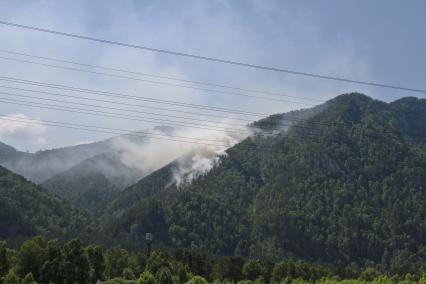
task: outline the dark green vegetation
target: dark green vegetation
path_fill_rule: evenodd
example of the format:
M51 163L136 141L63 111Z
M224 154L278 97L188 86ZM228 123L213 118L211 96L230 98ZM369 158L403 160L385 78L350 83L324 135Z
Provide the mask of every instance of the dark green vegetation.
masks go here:
M30 153L18 151L12 147L4 144L0 144L0 164L5 167L21 175L34 182L39 183L67 169L86 159L105 152L111 151L112 145L110 140L100 142L56 149L36 152L37 153Z
M35 235L40 234L50 237L67 238L74 236L85 236L89 223L88 219L85 215L72 208L69 204L62 200L49 194L43 189L2 167L0 167L0 239L5 239L12 243L19 243L24 239Z
M146 231L153 232L159 242L169 246L192 248L216 254L237 255L274 260L285 257L330 263L341 267L377 265L393 272L404 271L409 272L426 271L426 133L426 101L408 97L388 104L357 94L341 95L328 103L326 108L305 121L298 122L288 132L277 135L257 135L228 150L228 155L221 158L221 162L209 172L177 190L173 187L164 187L170 171L167 167L158 171L122 193L107 209L104 228L111 238L119 238L129 248L140 247L139 238ZM277 115L254 124L263 128L276 123Z
M110 198L117 192L126 188L148 173L142 173L138 169L125 165L122 161L120 154L124 146L136 147L146 142L143 138L123 135L114 137L103 141L31 153L22 152L0 142L0 165L5 167L44 187L50 192L68 201L73 205L90 211L95 209L100 204Z
M73 239L63 244L55 240L47 241L39 236L24 242L19 249L9 249L5 241L0 241L0 283L6 284L65 283L145 283L160 284L189 283L193 284L216 283L323 283L370 283L385 284L402 283L407 284L426 283L426 274L420 275L410 274L402 275L394 275L384 274L371 267L358 272L345 269L336 270L330 267L302 261L284 260L275 263L238 257L229 257L209 258L204 254L180 249L169 251L154 251L149 256L144 252L130 252L116 246L105 250L96 245L85 245L78 239Z
M117 153L103 153L83 161L71 168L52 177L40 185L45 188L50 192L65 199L75 206L86 209L91 211L97 209L98 205L103 203L111 198L117 192L129 186L129 182L136 181L140 174L136 169L125 166Z
M235 258L218 258L218 262L237 261L223 264L221 270L229 269L230 273L243 273L242 266L249 259L261 259L264 266L249 264L267 281L272 279L274 263L303 260L307 270L318 266L330 272L318 278L314 272L291 278L316 279L335 276L371 280L382 274L385 283L394 275L409 282L426 270L426 99L406 98L387 104L359 94L346 94L333 99L325 105L310 111L271 116L252 125L261 131L228 150L217 165L207 173L179 187L171 183L176 161L156 171L110 199L95 200L104 204L92 216L90 221L79 223L92 233L80 237L106 247L118 245L136 254L145 246L144 237L147 232L153 233L157 246L200 251L210 256L227 255ZM43 190L6 171L2 175L6 181L0 192L1 204L16 204L14 213L1 219L1 229L9 227L2 224L27 224L19 230L9 231L3 238L26 238L31 235L42 234L50 237L69 238L80 233L65 216L85 216ZM216 259L211 259L209 271L187 270L213 281ZM170 268L160 276L155 270L154 277L163 284L180 273ZM37 194L35 206L21 194L9 193L31 187L31 194ZM69 194L76 200L84 200L86 206L92 206L90 196L72 190ZM45 200L55 200L65 212L59 214L45 204ZM48 235L52 223L67 234L59 236ZM102 184L100 179L95 181L89 178L78 181L90 188L91 183ZM137 277L144 271L127 265ZM42 210L25 211L34 206L51 211L41 214ZM21 181L18 186L10 187L8 179ZM28 225L38 228L29 232L21 233ZM286 278L293 268L282 268L286 271L280 279ZM231 278L235 281L255 278L248 275L242 278ZM0 148L0 154L11 152L8 148ZM171 252L168 258L171 263L176 260ZM122 269L111 278L125 273ZM132 275L128 269L125 275ZM144 279L151 279L147 273Z

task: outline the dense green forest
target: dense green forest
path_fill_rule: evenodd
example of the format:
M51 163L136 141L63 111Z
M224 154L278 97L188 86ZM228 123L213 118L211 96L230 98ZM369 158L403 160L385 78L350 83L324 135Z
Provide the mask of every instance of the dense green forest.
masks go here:
M41 186L51 193L70 202L73 206L90 211L96 209L99 205L110 198L116 192L124 189L149 173L144 173L133 167L124 164L121 155L121 144L123 140L129 145L136 147L145 144L143 138L123 135L101 141L48 150L39 151L35 153L30 153L19 151L10 146L0 142L0 165L12 171Z
M151 283L203 282L197 275L208 281L246 281L283 283L298 282L383 282L388 283L426 281L421 276L426 270L426 122L426 99L404 98L391 103L379 102L361 94L345 94L313 109L271 116L250 125L255 134L228 150L210 171L178 187L172 181L176 161L149 175L123 191L103 197L89 195L91 186L105 184L99 192L110 190L102 179L80 179L84 187L65 193L82 208L76 209L66 201L54 196L44 189L5 169L0 167L0 239L6 239L11 249L4 249L2 275L7 279L25 278L30 271L38 283L44 283L42 269L46 262L53 261L58 269L85 264L83 280L92 279L96 269L91 263L89 249L77 240L59 245L75 237L96 245L96 256L105 260L101 279L125 278L133 283L143 273L143 281ZM20 268L20 243L37 234L49 239L58 238L59 242L34 239L29 242L42 256L36 270ZM157 249L148 260L145 253L145 233L152 233ZM153 257L169 269L163 274L148 265ZM191 262L202 257L203 268L195 268ZM109 258L119 259L126 254L125 260L109 265ZM64 191L72 189L64 178ZM61 180L55 179L51 186L60 184ZM73 262L69 255L75 255L77 263ZM114 273L109 272L108 267L114 267ZM50 255L49 245L55 247Z
M97 209L101 204L115 196L115 193L124 189L134 181L138 181L140 173L135 169L124 165L120 158L119 154L112 152L107 152L95 156L79 163L73 167L50 178L40 185L51 193L56 195L68 201L73 205L79 208L88 210L90 212Z
M66 202L49 194L42 188L32 183L4 168L0 166L0 239L4 239L14 244L20 243L25 239L40 234L49 237L54 237L62 239L78 236L87 236L91 234L86 231L90 229L90 222L86 214L75 209Z
M167 246L191 248L217 254L277 260L283 257L328 263L342 267L365 267L371 265L379 266L394 273L426 271L426 124L419 118L426 117L426 100L407 98L387 104L360 94L348 94L337 97L308 119L296 122L287 132L270 133L282 126L276 122L281 116L274 116L253 124L266 130L229 149L218 165L206 174L179 188L168 186L165 180L171 173L167 166L125 191L108 205L102 220L105 233L130 249L138 248L142 243L141 236L152 231L158 240Z
M24 242L19 249L8 248L6 242L0 240L0 281L4 284L68 283L139 283L162 284L185 283L197 284L210 283L314 283L377 283L383 284L402 283L406 284L417 283L426 283L426 274L391 275L370 267L357 271L345 269L336 270L328 266L320 265L299 260L283 259L277 262L270 262L233 256L212 258L203 253L179 249L165 251L165 250L130 252L117 246L106 249L96 245L86 245L78 239L73 239L63 244L56 240L46 240L41 237L35 237Z

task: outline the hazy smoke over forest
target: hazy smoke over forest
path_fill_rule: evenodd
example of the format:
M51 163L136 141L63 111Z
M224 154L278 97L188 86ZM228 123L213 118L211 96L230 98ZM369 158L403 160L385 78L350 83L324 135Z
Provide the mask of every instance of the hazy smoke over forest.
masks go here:
M149 173L164 166L173 161L177 160L177 167L174 172L174 181L179 185L184 181L188 181L202 173L211 169L217 160L218 155L224 154L225 150L230 147L241 141L250 135L250 128L244 127L241 131L227 130L227 125L224 121L223 123L209 126L224 130L190 129L174 129L166 131L159 129L154 130L155 138L148 138L144 144L134 142L132 137L143 137L144 133L132 133L132 135L118 137L114 140L114 144L121 153L122 162L129 167L137 168L142 173Z

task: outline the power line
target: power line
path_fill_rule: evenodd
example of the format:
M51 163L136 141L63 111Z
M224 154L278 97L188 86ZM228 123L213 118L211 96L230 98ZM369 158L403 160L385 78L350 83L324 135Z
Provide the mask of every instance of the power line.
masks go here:
M174 135L150 132L138 130L131 130L127 129L115 128L96 126L91 125L81 124L62 122L53 121L49 120L45 120L26 118L10 118L8 115L0 114L0 121L1 119L20 122L21 119L25 123L27 119L37 124L54 126L57 125L64 125L78 127L83 127L89 129L93 128L96 129L100 129L114 131L119 131L124 133L120 133L115 132L111 134L124 135L129 135L140 134L149 135L149 137L153 137L158 136L173 138L188 139L198 141L220 142L224 142L223 141L211 139L202 139L193 137Z
M133 44L126 43L110 40L103 39L81 35L48 29L25 25L4 21L0 21L1 24L18 28L30 30L52 34L86 40L136 49L149 51L183 57L201 60L226 64L263 70L302 76L314 78L331 80L370 86L386 88L421 93L426 93L426 90L422 89L400 86L381 83L364 81L326 75L304 72L293 70L266 66L242 62L226 59L205 56L169 50Z
M44 91L27 89L0 85L0 88L3 88L15 90L36 93L45 94L53 96L57 96L82 100L86 100L104 103L116 104L135 107L142 107L134 104L112 101L85 97L68 95L63 94ZM147 114L166 117L189 120L204 122L212 123L216 123L220 124L225 122L222 121L215 121L211 120L199 119L191 117L186 117L176 116L160 113L146 112L138 110L128 109L123 109L111 108L117 110L121 110L138 113ZM27 96L16 94L7 94L13 96L26 97L34 99L47 100L51 100L49 99L31 96ZM240 126L244 126L247 124L227 123L225 124L230 125ZM55 101L62 102L67 102L65 101L52 100ZM84 104L87 106L93 106L95 105L88 105ZM68 102L72 104L75 102Z
M47 101L52 101L62 103L68 103L70 104L86 106L98 108L103 108L115 110L132 112L150 114L160 116L164 116L184 119L188 119L194 120L193 118L183 117L179 117L161 114L155 113L142 112L137 110L122 109L103 106L98 106L89 104L85 104L68 101L59 100L37 97L18 94L6 92L0 92L0 94L4 94L8 96L11 96L28 98ZM65 95L61 94L42 91L26 89L4 86L0 85L0 88L4 88L23 91L34 92L39 93L70 98L75 98L79 99L99 101L104 102L121 104L120 102L116 102L110 101L100 100L89 98ZM229 128L213 126L215 128L213 129L211 125L195 124L196 126L211 127L209 128L202 128L204 129L213 130L236 131L241 132L248 132L244 129ZM227 123L206 120L196 119L201 122L206 122L221 123L225 125L247 126L247 124L238 124L226 122ZM18 102L29 103L33 103L35 102L18 100ZM48 105L46 106L61 107L65 107L67 106ZM161 121L165 121L168 123L172 122L168 120L158 119ZM290 126L280 121L282 126ZM96 112L96 110L90 110L84 109L85 111L89 111ZM288 118L289 121L294 121L292 118ZM135 106L130 104L124 104L126 105ZM276 124L274 123L265 123L268 124ZM39 104L37 101L35 104ZM140 118L146 118L145 116ZM186 121L181 123L187 123ZM194 125L192 122L190 125ZM176 121L171 121L174 123ZM299 121L301 120L294 120Z
M288 124L284 124L289 121L294 122L300 122L307 121L306 119L288 116L287 117L274 119L269 116L269 120L273 120L271 121L263 122L263 124L276 125L277 123L282 126L293 126L294 123ZM24 91L33 92L51 95L64 97L81 99L99 101L97 99L65 95L57 93L47 92L43 91L26 89L3 86L0 85L0 87ZM48 99L30 96L21 95L17 94L7 93L5 94L12 96L25 97L35 99L46 100L58 102L63 103L68 103L82 105L92 107L101 108L100 106L84 104L65 101ZM316 124L328 126L334 126L336 125L324 122L311 121L312 124ZM115 110L135 112L138 113L147 113L135 110L121 109L106 107L107 108ZM234 130L240 131L241 129L224 128L220 127L220 129L225 131ZM122 104L118 102L99 100L104 102ZM212 121L198 119L198 121L205 122L210 122ZM159 116L161 114L153 113L148 113L155 115ZM245 126L240 124L234 124L232 125ZM206 126L201 124L197 124L197 126ZM82 109L88 111L95 111L93 110ZM294 125L294 127L300 127L302 126ZM171 123L167 119L166 122ZM29 101L22 101L27 103ZM191 118L184 118L187 119L193 119ZM54 107L58 107L56 104ZM173 115L168 117L174 117ZM147 117L141 117L145 119ZM172 123L176 123L174 120ZM212 130L217 130L218 126L217 128ZM128 103L124 105L129 105ZM110 112L106 114L111 114ZM182 116L178 118L183 118ZM163 119L158 119L163 121ZM248 120L251 122L253 120ZM210 127L206 129L211 129ZM114 115L118 114L113 113ZM208 127L211 125L207 125ZM232 123L226 123L231 124Z
M5 52L15 54L39 58L39 57L44 59L68 62L72 62L74 64L86 65L95 67L96 68L101 68L117 70L122 70L122 72L126 72L135 73L137 72L128 71L120 69L116 69L112 68L95 66L96 65L90 65L82 63L76 63L76 62L57 59L51 59L47 57L43 57L30 55L26 54L18 53L11 51L4 51L0 50L0 52ZM234 110L226 109L235 112L242 115L246 115L247 111L235 110ZM292 101L285 101L288 102L299 104L303 104L309 106L316 106L313 104L304 103ZM231 118L234 120L239 120L248 122L252 122L253 120L244 119L238 118L233 118L235 117ZM303 97L291 96L291 97L300 99L309 100L309 98ZM319 102L326 103L326 101L317 100L315 99L311 99ZM212 115L208 115L210 116L223 118L227 119L228 118ZM171 111L181 112L183 111L173 110L168 109ZM270 114L263 114L263 117L268 115ZM203 106L203 108L208 107L210 108L210 106ZM243 94L235 94L237 95L241 95L246 96ZM195 81L192 81L187 80L185 81L193 82ZM234 87L226 86L229 88L233 88ZM0 56L0 60L4 58ZM50 65L45 65L50 67L52 66ZM250 91L256 92L257 91L249 90ZM145 107L146 109L146 106L139 106L141 107ZM78 71L80 69L74 69ZM85 69L81 71L85 72ZM143 73L138 73L139 74L145 74ZM174 79L177 80L182 80L180 79ZM156 76L154 75L149 75L152 76ZM210 84L208 83L203 83L206 84ZM0 80L2 80L1 78L0 76ZM164 78L168 78L170 77L166 77ZM288 95L284 95L282 96L286 96ZM185 112L183 113L187 113L189 112ZM17 60L20 61L22 60ZM26 62L28 61L23 61ZM58 67L61 68L63 67ZM149 107L152 108L154 107ZM206 114L201 114L204 115Z
M117 135L121 135L133 137L144 138L149 138L179 142L201 145L208 146L215 146L222 147L230 149L231 146L228 144L224 144L200 143L201 142L183 140L171 138L167 138L157 137L149 135L141 135L136 133L145 133L140 131L135 131L131 133L125 133L121 132L109 131L110 130L127 131L125 130L88 125L67 123L51 121L31 119L19 119L0 116L0 120L4 120L17 122L52 126L57 127L69 129L80 130L91 132L102 133ZM273 150L272 153L278 153L283 154L283 151L275 151L272 147L268 147L252 145L245 145L249 150L253 150L258 151L259 149L268 150ZM178 136L169 136L172 137L179 137L187 139L192 139L196 140L205 141L205 139L200 139ZM33 120L29 123L28 120ZM312 139L314 137L309 137ZM241 142L235 143L237 144Z
M0 92L2 94L10 96L27 98L45 101L49 101L81 106L93 107L103 109L132 112L141 113L140 111L104 106L100 106L69 101L60 100L45 98L30 96L20 94L4 92ZM245 132L246 130L239 128L226 128L203 124L198 124L190 122L183 122L177 121L179 123L184 123L189 125L193 125L207 127L213 127L210 129L215 129L229 131L229 130L236 131L241 131ZM172 120L167 120L159 118L152 118L153 119L166 122L168 123L173 122L177 122ZM133 117L145 119L152 119L149 117L137 116L129 115L129 117ZM161 114L151 113L154 115L160 116ZM205 120L201 120L202 122L206 122ZM239 126L244 126L243 124ZM67 107L69 106L64 106Z
M207 130L211 131L230 132L245 134L251 134L252 131L245 129L239 129L220 127L207 125L186 123L186 122L173 121L160 119L151 119L143 117L128 115L125 116L120 114L90 109L86 109L74 107L48 104L44 103L30 101L13 99L1 98L0 96L0 103L4 103L32 107L61 111L83 114L95 115L96 116L118 118L128 120L155 123L160 123L164 125L171 125L183 127ZM53 101L63 103L67 103L93 107L97 107L97 106L58 100L47 99L35 97L35 99ZM302 126L294 125L294 123L290 123L280 122L280 126L291 126L299 128L308 128ZM4 92L0 92L0 94L29 98L33 98L34 97ZM276 136L281 134L274 134L270 133L269 136ZM300 122L305 120L297 120L294 122ZM106 107L98 107L99 108L108 108ZM287 120L291 121L293 120L289 119ZM318 124L316 121L314 124Z
M68 123L33 119L24 119L24 121L14 118L13 119L8 117L0 116L0 120L6 120L24 123L28 123L28 120L34 120L30 123L40 124L63 128L93 132L127 136L143 138L149 138L194 144L209 146L216 146L228 148L228 150L232 150L232 146L228 144L224 144L200 143L200 142L175 139L172 137L204 141L207 139L202 139L179 136L171 136L167 138L153 136L144 131L135 131L131 133L123 133L129 130L102 127L90 125ZM300 140L304 142L308 140L314 141L320 143L325 140L341 142L341 140L332 139L332 137L321 137L320 139L311 133L308 134L303 137L299 137L295 135L290 135L289 131L281 134L282 138L293 139ZM246 145L242 146L249 149L247 150L266 150L271 153L284 154L284 151L277 151L275 147L267 147L260 145ZM249 140L251 138L262 137L262 135L257 135L253 136L248 136ZM243 140L235 144L241 144L241 142L248 140ZM145 133L144 135L136 134L134 133Z
M103 92L101 93L90 92L78 91L75 89L62 88L55 85L51 85L51 84L33 81L22 80L12 79L5 79L2 77L0 77L0 81L4 81L9 82L35 86L52 88L54 89L65 90L83 93L94 94L99 96L103 96L116 98L133 99L134 101L134 97L130 97L125 95L118 95L120 94L115 95ZM230 119L244 121L248 122L252 122L254 120L231 117L222 116L218 115L202 113L192 112L174 109L168 108L164 108L152 106L138 105L132 104L132 106L136 106L142 108L154 109L164 111L183 113L192 115L203 116L208 116L223 119ZM82 97L82 99L95 100L92 98ZM46 92L45 93L54 94L56 93ZM163 102L154 102L161 104ZM147 101L150 102L152 101Z
M164 104L181 107L190 108L201 109L205 110L225 113L229 113L241 115L263 117L270 115L266 113L255 112L251 112L242 110L227 108L196 104L189 103L185 103L177 101L160 99L156 99L148 97L132 95L114 92L96 90L81 88L65 85L56 84L40 82L34 81L11 77L0 77L0 80L40 86L64 90L66 90L98 95L100 94L106 96L106 95L129 99L160 104Z
M117 68L90 64L68 60L37 55L7 50L0 49L0 52L8 54L11 54L34 58L58 62L71 64L79 66L87 67L130 74L143 76L161 79L171 80L179 82L191 83L195 84L228 89L246 92L253 93L264 94L273 96L293 98L298 99L321 102L325 102L319 99L296 96L281 93L262 90L249 89L245 88L210 82L190 80L168 76L160 75L149 73L138 72Z
M179 122L160 119L148 119L144 117L132 116L129 115L125 116L120 114L96 110L90 109L85 109L67 106L58 105L54 105L36 102L21 100L0 98L0 102L10 104L40 108L61 111L98 116L117 118L128 120L155 123L159 123L159 121L164 125L172 125L190 128L209 130L213 131L241 133L250 134L257 128L243 129L236 129L221 127L210 127L203 125L193 124L189 124L183 122ZM331 123L315 121L307 119L302 119L287 117L279 120L279 127L287 126L288 127L298 128L312 130L309 126L298 125L297 123L307 122L312 125L317 125L331 127L335 127L339 125ZM0 92L0 94L6 94L6 95L26 97L32 98L33 97L13 94L12 93ZM393 134L392 132L388 131L375 131L384 134ZM52 101L75 104L75 103L66 101L56 100L50 100ZM282 135L279 133L268 133L269 136L277 136ZM51 99L38 98L34 99L49 100ZM77 105L92 106L94 105L79 104ZM339 126L349 125L346 122ZM102 107L95 106L95 107L102 108ZM273 122L268 124L274 124Z
M43 91L18 88L0 85L0 87L5 88L23 91L33 92L51 95L65 97L80 99L98 101L112 103L123 104L120 102L116 102L101 100L90 98L73 96ZM11 96L25 97L30 98L44 100L54 101L63 103L67 103L76 104L93 107L102 108L99 106L91 105L71 102L67 101L63 101L30 96L8 93L4 92L2 93ZM121 110L140 113L147 113L135 110L121 109L106 107L107 108L117 110ZM219 128L227 131L232 130L243 131L243 129ZM241 126L246 126L246 124L237 124L228 122L224 124L227 124ZM292 121L301 121L296 118L291 118L289 117L285 120ZM248 122L253 122L253 120L241 119L240 120ZM290 126L283 123L280 119L280 124L284 126ZM199 120L197 121L209 122L213 122L206 120ZM236 119L238 118L233 118L221 117L227 119ZM263 122L269 124L276 124L271 122ZM161 114L152 113L148 114L153 114L157 116ZM94 110L90 110L82 109L89 112ZM12 82L16 82L23 83L18 81L10 81ZM23 102L28 103L28 101L18 101ZM145 106L135 105L141 107L147 107ZM53 105L54 107L58 107L57 105ZM184 118L187 119L193 119L191 118ZM166 122L170 122L168 119ZM4 81L9 81L8 79ZM124 105L129 105L128 103ZM136 106L132 104L131 106ZM47 106L52 106L51 104ZM106 114L111 114L110 112ZM173 116L165 115L171 117ZM141 118L146 118L145 116ZM206 129L211 129L210 127ZM212 130L217 130L216 128ZM163 121L165 120L159 119Z
M111 110L124 111L130 112L141 113L140 111L104 106L100 106L89 104L85 104L76 102L60 100L45 98L30 96L12 93L4 92L0 92L0 94L11 96L27 98L46 101L50 101L62 103L75 105L92 107ZM177 121L180 123L184 123L189 125L193 125L207 127L213 127L207 129L223 130L227 131L231 130L234 131L245 131L244 129L219 127L210 125L202 124L197 124L190 122L183 122ZM170 122L174 122L176 121L167 120L159 118L155 118L155 120L163 121L168 123ZM145 119L151 119L151 117L136 116L130 115L128 116ZM151 113L154 115L160 116L160 114ZM202 122L206 122L205 120L201 120ZM244 126L243 124L239 126ZM67 107L69 106L64 106ZM186 118L189 119L191 118Z
M164 116L174 118L199 121L201 122L216 123L228 125L243 126L244 128L248 124L239 124L227 122L215 121L207 120L203 119L199 119L188 117L171 116L171 115L155 113L139 111L139 110L120 109L93 105L77 103L68 101L56 100L50 99L24 95L11 93L2 93L11 96L15 96L28 98L35 99L53 101L63 103L77 104L80 105L92 107L102 108L139 113L149 114L159 116ZM3 88L28 92L45 94L55 96L93 101L107 103L124 105L128 106L139 107L143 107L143 106L112 101L106 100L102 100L91 98L76 96L62 94L37 90L28 89L12 87L8 86L0 85L0 88ZM285 119L277 119L274 121L280 121L284 120L300 122L298 121L304 121L304 119L299 119L295 117L288 117ZM265 124L277 124L270 122L262 122ZM244 120L242 121L253 122L253 120ZM232 130L232 128L226 128L226 130ZM236 129L239 130L244 130L242 129Z
M92 74L105 76L142 82L159 85L189 89L207 92L211 92L221 94L246 97L248 98L279 102L288 103L292 103L309 106L313 106L314 105L302 102L291 101L287 100L270 98L259 96L245 94L232 92L209 89L192 86L176 84L174 83L163 82L144 79L114 74L87 70L78 68L62 66L37 62L26 60L0 56L0 59L32 64L47 67L72 71L81 72Z
M202 139L179 136L172 136L162 135L167 136L166 138L153 136L149 134L140 135L136 133L148 133L141 131L136 131L129 133L122 133L129 131L120 129L95 126L91 125L77 124L62 122L57 122L49 120L43 120L33 119L11 118L4 115L2 117L0 114L0 120L14 121L14 122L38 124L76 130L81 130L90 132L103 133L117 135L122 135L141 138L149 138L194 144L208 146L216 146L232 149L232 147L228 144L224 144L200 143L200 142L175 139L173 138L179 138L190 139L204 141L207 139ZM261 150L267 150L272 153L283 154L286 152L276 150L275 147L269 147L253 145L244 145L247 149L256 151ZM317 142L321 142L325 139L316 139L315 136L308 135L300 140L306 141L306 139L310 139ZM301 139L290 135L287 133L282 137L286 137L292 139ZM328 136L325 140L335 141ZM240 144L243 140L235 144ZM27 122L29 120L32 122Z
M23 91L39 93L63 97L79 99L104 102L124 105L129 106L134 106L146 108L153 108L141 105L128 104L119 102L103 100L93 99L95 98L80 97L49 92L43 91L3 86L0 85L0 87ZM270 121L263 122L263 124L276 125L277 123L283 126L291 126L284 123L285 121L300 122L307 120L302 118L292 117L288 115L283 118L279 118L269 117L268 120ZM150 113L141 111L122 109L118 109L132 112L153 114L158 116L161 114L154 113ZM232 119L244 121L252 123L254 120L223 117L220 117L226 119ZM312 123L329 126L334 126L329 123L321 122L312 122ZM212 122L217 123L217 121L213 121L201 119L194 119L201 122ZM188 117L180 117L168 115L163 115L170 117L186 119L193 119ZM231 125L242 126L246 126L246 124L241 124L231 123L227 122L226 124ZM410 117L409 113L397 112L390 110L392 112L399 114L405 114ZM12 80L11 82L16 82L25 84L28 82L24 81L24 82ZM212 115L196 113L199 115L203 115L210 116ZM178 110L166 109L169 111L175 111L179 112ZM46 83L40 83L41 86L45 86ZM55 88L54 86L47 85L48 87ZM420 119L416 115L415 119ZM5 81L9 81L8 79L4 79ZM4 80L1 78L0 76L0 80ZM102 93L98 95L104 95ZM87 106L93 106L92 104ZM227 128L228 131L231 128ZM76 89L71 89L74 91ZM37 86L40 84L36 84Z
M244 133L248 133L248 130L238 130L216 127L206 127L202 125L196 125L186 124L182 122L171 121L159 119L151 119L142 117L127 115L126 116L115 113L108 112L96 110L84 109L75 107L55 105L36 102L27 101L23 100L11 99L0 98L0 102L17 105L33 107L53 110L84 114L105 117L117 118L134 121L145 122L156 124L160 123L164 125L169 125L199 129L223 132L224 131L230 131ZM3 93L5 92L0 92L0 94Z
M57 96L89 100L99 101L113 103L122 104L124 103L108 101L93 99L94 98L79 97L43 91L26 89L21 88L17 88L5 86L0 86L1 87L18 90L25 91L40 93ZM39 82L16 79L10 79L6 76L7 80L0 77L0 80L8 81L16 83L28 84L33 85L42 86L46 86L50 88L56 88L56 85L52 85L47 83L39 83ZM233 118L218 116L214 116L226 119L231 119L239 120L247 122L253 122L253 120L245 119ZM80 92L84 91L82 92L87 92L87 90L78 88L70 87L67 86L66 91L69 88L74 91L78 90ZM292 118L288 117L287 120L292 121L300 121L296 118ZM153 108L149 107L140 105L133 105L131 106L135 106L147 108ZM198 115L202 115L213 116L210 114L206 114L194 113ZM105 91L100 93L97 92L93 94L104 95ZM180 111L168 109L166 110L171 111L175 111L179 112ZM268 122L265 124L273 124L275 123ZM133 95L129 98L133 99L135 98ZM205 123L210 121L203 120ZM244 126L246 125L239 124L239 126ZM94 93L91 91L87 93ZM128 103L123 105L129 105ZM140 110L135 112L141 112ZM13 94L8 93L12 96ZM163 111L164 109L159 108ZM58 89L63 89L62 87ZM193 112L189 114L194 114ZM124 98L128 98L127 96ZM264 115L267 116L267 114ZM159 114L154 114L157 115Z
M203 145L209 146L230 147L226 144L219 144L203 143L191 141L183 140L172 139L173 137L178 138L192 139L201 141L201 139L187 137L177 136L169 136L170 138L163 138L152 136L152 134L146 135L141 135L129 133L115 132L100 130L97 129L107 129L114 130L113 128L109 128L94 126L87 125L66 123L49 121L44 121L43 123L37 122L30 122L23 120L16 119L6 118L0 116L0 120L5 120L24 123L29 123L45 125L53 126L72 129L81 130L104 133L117 135L121 135L132 136L142 138L149 138L173 141L187 143ZM221 142L217 140L202 139L205 141L212 141ZM147 133L142 131L135 131L132 133ZM124 131L126 130L114 129L120 131ZM153 135L159 135L158 133ZM168 136L166 135L160 135L163 136Z

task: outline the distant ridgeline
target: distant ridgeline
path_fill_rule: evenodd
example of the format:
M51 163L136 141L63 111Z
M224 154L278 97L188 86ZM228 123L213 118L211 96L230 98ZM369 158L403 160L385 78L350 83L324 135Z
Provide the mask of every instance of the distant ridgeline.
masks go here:
M98 205L110 198L117 192L134 183L148 173L144 173L137 169L123 163L120 154L123 139L130 146L144 145L145 140L127 136L117 136L103 141L31 153L22 152L0 142L0 165L5 167L33 182L41 185L50 192L68 201L74 206L92 211L96 209Z
M355 273L341 277L358 277L365 267L375 267L369 280L376 278L376 272L404 275L426 272L426 99L404 98L391 103L380 102L361 94L344 94L316 108L271 116L249 125L255 134L228 150L211 170L178 187L173 181L177 160L172 162L129 187L95 203L93 207L90 198L100 199L98 194L81 196L68 174L63 183L74 185L57 192L66 192L69 201L81 200L85 202L81 208L96 208L88 213L74 209L65 202L4 169L1 170L0 197L1 238L16 241L38 234L66 239L83 231L81 238L107 247L116 244L132 251L137 251L144 247L145 232L153 233L156 247L185 248L213 255L237 256L264 260L268 271L273 271L273 265L266 261L279 262L284 259L300 260L337 267ZM14 192L26 190L34 196L30 199ZM62 181L58 178L49 184L50 192ZM211 272L205 274L192 271L212 281ZM91 186L96 193L97 184L103 184L100 179ZM271 272L262 274L265 279L272 279ZM254 270L264 269L253 263ZM83 183L91 184L90 176Z

